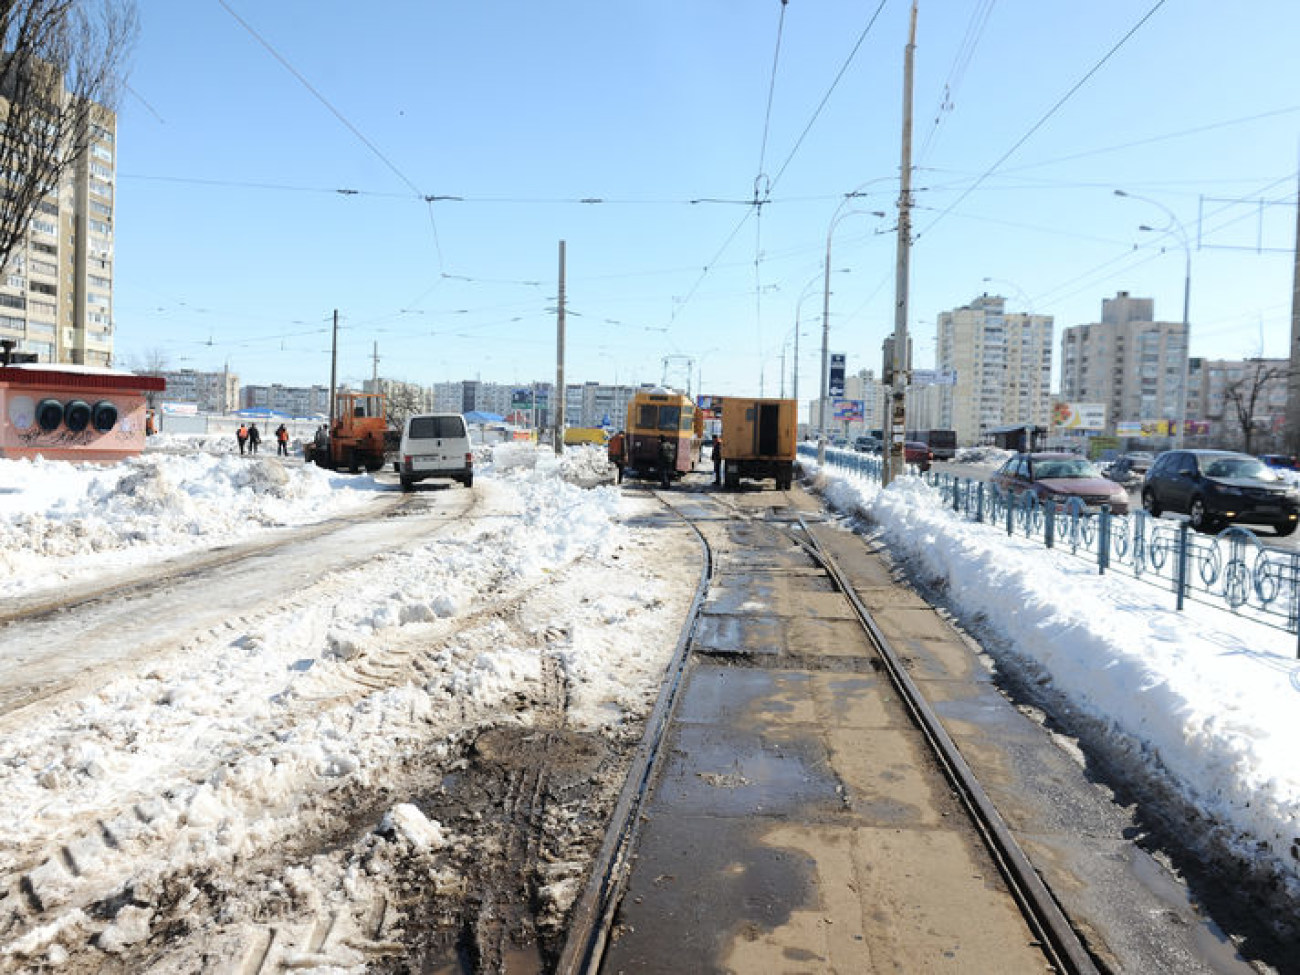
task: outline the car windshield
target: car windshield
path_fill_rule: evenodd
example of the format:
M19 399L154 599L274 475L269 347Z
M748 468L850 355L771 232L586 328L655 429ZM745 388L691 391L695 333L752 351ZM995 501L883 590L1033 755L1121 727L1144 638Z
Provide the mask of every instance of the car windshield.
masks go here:
M1207 477L1236 478L1246 478L1271 481L1279 480L1277 473L1256 458L1250 457L1227 457L1212 460L1205 467L1204 472Z
M1035 480L1067 478L1091 478L1100 476L1099 471L1090 461L1082 458L1064 458L1062 459L1039 460L1034 463L1033 474Z

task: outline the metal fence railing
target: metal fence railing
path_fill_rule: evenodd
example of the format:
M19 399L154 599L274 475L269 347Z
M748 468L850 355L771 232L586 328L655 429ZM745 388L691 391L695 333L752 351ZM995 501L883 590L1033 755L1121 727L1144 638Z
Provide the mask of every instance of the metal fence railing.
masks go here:
M919 476L940 492L945 505L968 520L998 528L1006 534L1040 540L1045 547L1095 564L1099 573L1122 572L1144 583L1168 590L1176 609L1181 611L1190 600L1255 620L1300 636L1300 552L1268 546L1251 531L1234 525L1211 537L1194 533L1186 522L1155 518L1140 509L1128 515L1115 515L1106 507L1090 511L1075 497L1063 506L1042 503L1030 493L1015 495L983 480L956 477L933 469ZM831 448L825 453L828 468L878 482L881 478L881 457ZM816 449L801 445L799 454L815 461Z

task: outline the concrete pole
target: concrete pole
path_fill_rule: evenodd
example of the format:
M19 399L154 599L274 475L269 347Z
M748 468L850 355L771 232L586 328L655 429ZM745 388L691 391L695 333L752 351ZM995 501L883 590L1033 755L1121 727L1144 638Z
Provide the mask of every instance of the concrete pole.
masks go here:
M564 373L565 343L565 241L561 240L559 245L558 299L557 304L557 377L556 406L554 412L554 428L553 449L558 456L563 453L563 438L565 419L565 377Z
M894 477L902 474L905 468L904 442L906 433L905 397L910 371L907 330L910 268L910 203L913 75L917 12L917 2L913 0L910 22L909 40L905 52L902 122L901 170L897 245L894 365L890 408L885 419L888 438L882 483L887 486Z
M338 312L336 308L333 313L333 322L330 383L329 392L329 423L333 423L335 415L337 379L337 343L338 321Z
M1293 456L1300 456L1300 197L1297 203L1291 318L1291 339L1288 372L1285 440L1288 452Z

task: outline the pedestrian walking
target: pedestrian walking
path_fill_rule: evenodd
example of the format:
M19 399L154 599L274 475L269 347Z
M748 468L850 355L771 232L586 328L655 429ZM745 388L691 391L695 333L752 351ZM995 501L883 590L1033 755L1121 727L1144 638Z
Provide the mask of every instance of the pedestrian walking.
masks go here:
M240 454L244 455L249 435L246 425L241 424L236 433Z
M277 443L277 450L278 456L288 456L289 433L285 425L281 424L275 432Z
M249 426L247 437L250 454L256 454L261 440L261 436L256 424L254 423Z
M722 465L722 439L720 435L714 438L711 451L711 457L714 473L714 484L719 485L723 482L721 481Z

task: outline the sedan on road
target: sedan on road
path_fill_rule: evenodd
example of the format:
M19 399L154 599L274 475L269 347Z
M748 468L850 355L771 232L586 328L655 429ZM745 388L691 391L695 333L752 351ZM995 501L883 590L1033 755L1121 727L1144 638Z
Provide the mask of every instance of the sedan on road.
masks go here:
M930 469L934 456L932 451L928 444L918 441L905 441L904 446L904 459L906 464L914 465L924 472Z
M1193 529L1213 534L1224 524L1240 522L1272 526L1279 536L1288 536L1294 533L1300 520L1300 491L1257 457L1229 451L1196 449L1168 451L1159 455L1147 475L1142 488L1142 504L1155 517L1166 511L1187 514Z
M1078 498L1087 509L1095 511L1108 504L1113 514L1123 515L1129 512L1129 497L1123 486L1102 476L1098 468L1090 461L1075 454L1056 452L1022 452L1012 456L994 474L990 481L998 487L1018 495L1031 493L1042 503L1051 502L1062 508L1073 498Z

